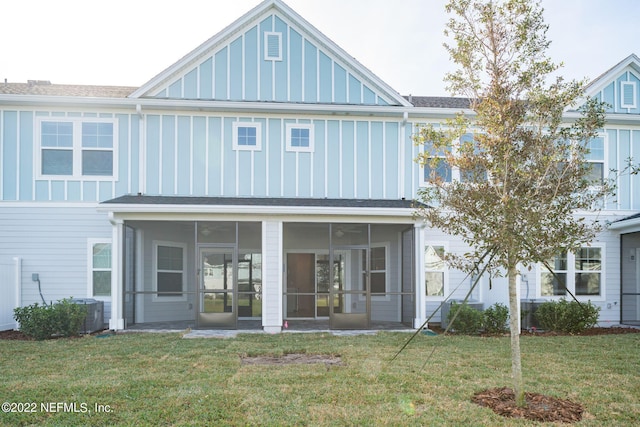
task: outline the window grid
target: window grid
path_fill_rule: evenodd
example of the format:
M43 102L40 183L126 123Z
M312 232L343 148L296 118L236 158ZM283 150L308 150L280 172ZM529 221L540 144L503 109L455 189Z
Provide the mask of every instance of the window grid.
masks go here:
M441 245L432 244L434 245L427 245L425 249L425 284L426 296L433 297L443 297L444 295L446 266L444 261L445 247Z

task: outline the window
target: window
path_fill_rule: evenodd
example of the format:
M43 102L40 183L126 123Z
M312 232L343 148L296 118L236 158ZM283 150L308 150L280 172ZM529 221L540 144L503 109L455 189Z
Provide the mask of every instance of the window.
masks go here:
M470 182L487 181L487 173L485 168L480 165L476 164L467 169L459 168L459 176L461 182ZM480 154L480 150L476 141L472 133L466 133L459 138L460 145L457 151L466 153L472 150L474 155Z
M57 119L41 118L37 123L40 139L39 176L68 176L77 178L90 176L94 180L104 176L110 179L116 176L114 160L116 157L114 153L115 141L115 121L108 119Z
M620 95L621 103L621 108L636 108L636 82L621 82L621 97Z
M89 258L88 262L89 268L89 286L88 295L92 297L111 297L111 241L89 239Z
M282 61L282 33L276 32L264 32L264 57L265 61Z
M287 124L287 136L286 147L287 151L312 152L314 148L313 125L309 124Z
M435 297L443 297L444 295L446 281L445 276L446 271L444 259L445 247L441 245L427 245L425 249L425 282L426 296Z
M582 247L575 254L571 253L562 253L558 255L548 263L556 275L555 277L545 266L541 266L540 292L541 296L563 296L568 295L564 287L576 296L601 296L603 277L603 270L602 266L604 247Z
M252 150L257 151L261 150L261 128L260 123L255 123L235 122L233 125L233 150Z
M604 165L605 157L605 144L603 135L592 139L588 142L587 147L589 149L589 153L585 157L585 159L588 164L589 172L586 178L595 184L601 184L604 178L605 164Z
M155 280L154 286L157 293L154 296L154 301L181 301L186 300L186 296L183 292L185 287L185 260L186 246L178 243L164 242L154 242Z
M381 246L377 247L371 247L370 252L370 268L371 294L385 294L387 289L386 283L387 271L386 262L386 246ZM363 271L366 271L366 266L363 258Z

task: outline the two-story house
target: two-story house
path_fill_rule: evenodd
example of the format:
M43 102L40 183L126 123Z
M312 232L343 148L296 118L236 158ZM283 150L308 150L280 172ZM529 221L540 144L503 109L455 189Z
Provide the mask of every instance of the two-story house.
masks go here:
M471 283L462 272L447 269L441 258L444 252L466 250L461 241L429 228L413 216L416 193L424 183L425 171L414 160L420 148L411 140L418 124L440 122L468 107L464 99L401 96L280 0L266 0L140 87L69 86L40 81L0 84L0 260L16 260L16 279L2 286L16 288L15 305L70 297L104 300L106 324L113 330L139 327L262 328L268 332L280 332L285 322L340 329L363 329L398 324L418 327L447 297L463 298ZM590 246L575 254L564 254L555 265L577 297L601 306L601 325L640 320L640 176L620 176L618 197L601 213L612 225ZM602 136L592 143L591 160L603 174L640 152L640 61L634 54L595 80L588 93L612 104ZM564 290L554 288L543 269L521 271L521 299L558 298ZM495 282L475 290L472 298L486 305L506 300L506 288Z

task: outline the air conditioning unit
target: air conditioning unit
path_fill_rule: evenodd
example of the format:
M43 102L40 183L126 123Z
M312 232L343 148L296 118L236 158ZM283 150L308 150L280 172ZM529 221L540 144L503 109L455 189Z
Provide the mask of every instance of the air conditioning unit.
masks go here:
M84 304L87 308L87 314L83 322L80 327L79 333L84 334L88 334L105 329L104 328L104 302L93 299L88 298L84 299L72 299L71 302L77 304Z
M521 324L521 329L526 330L533 328L539 329L540 327L539 323L536 318L535 314L540 305L547 301L544 300L520 300Z
M448 300L442 305L441 312L441 328L445 330L448 326L448 315L451 309L452 303L461 304L463 303L463 300ZM479 311L483 311L483 303L475 300L468 300L466 304L470 307Z

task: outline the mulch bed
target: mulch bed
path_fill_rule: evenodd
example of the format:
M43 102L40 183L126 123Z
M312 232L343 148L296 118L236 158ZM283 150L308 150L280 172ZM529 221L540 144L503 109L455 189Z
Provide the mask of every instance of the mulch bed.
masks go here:
M513 390L505 387L485 390L477 393L472 397L472 401L478 405L491 408L495 413L505 417L522 418L535 421L548 422L574 423L580 421L582 417L583 410L582 406L569 400L561 399L534 393L525 393L526 407L518 407L515 402L515 396Z

